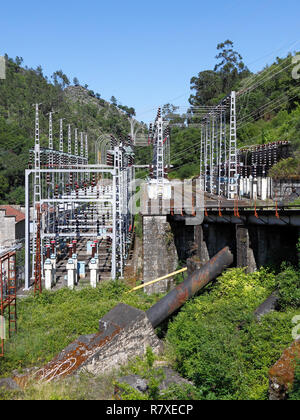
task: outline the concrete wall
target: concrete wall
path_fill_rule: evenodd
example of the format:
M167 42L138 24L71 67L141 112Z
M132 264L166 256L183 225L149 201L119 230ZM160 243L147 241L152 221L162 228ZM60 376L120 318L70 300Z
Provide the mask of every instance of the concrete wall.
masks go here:
M195 239L194 234L194 226L190 226L186 225L184 220L174 222L170 217L170 224L174 238L174 242L176 247L178 258L180 261L184 261L191 256L194 243Z
M282 262L287 261L296 264L297 262L297 255L296 246L300 232L297 228L289 226L250 226L248 228L249 232L249 236L257 267L268 265L270 265L278 268Z
M166 216L143 216L143 254L144 258L143 273L143 282L147 282L170 273L176 270L178 263L178 256L174 240L174 236L170 225ZM172 285L172 279L167 279L146 287L145 292L150 293L163 292L168 290Z
M234 255L236 256L236 234L235 225L229 224L228 225L224 224L220 225L214 224L203 224L203 238L206 244L208 252L209 258L211 258L216 254L223 248L226 246L230 247ZM236 265L236 257L234 263Z
M6 217L5 214L5 210L0 210L0 246L11 246L15 240L15 217ZM25 236L24 234L23 237Z

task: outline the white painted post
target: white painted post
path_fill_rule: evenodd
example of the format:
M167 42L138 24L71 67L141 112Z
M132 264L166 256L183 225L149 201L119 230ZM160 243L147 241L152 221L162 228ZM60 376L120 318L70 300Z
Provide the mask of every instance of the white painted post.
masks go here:
M92 258L90 261L89 265L90 273L90 283L91 287L96 288L97 283L98 269L99 269L98 262L95 258Z
M52 274L52 269L53 271L51 260L47 258L44 264L45 278L45 289L47 290L51 290L52 284L53 275Z
M254 180L252 185L253 187L252 192L253 190L253 195L252 193L253 197L252 197L255 201L257 198L257 180Z
M70 258L67 263L66 267L67 271L67 284L70 289L74 289L74 277L75 265L73 259Z
M261 198L262 200L266 200L267 199L268 183L268 179L266 178L262 178L261 193Z

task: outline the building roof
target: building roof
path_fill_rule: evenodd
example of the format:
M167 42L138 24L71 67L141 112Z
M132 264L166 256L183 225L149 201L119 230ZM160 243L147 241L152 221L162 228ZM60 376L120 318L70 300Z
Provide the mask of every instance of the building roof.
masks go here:
M6 216L14 216L17 223L21 221L25 220L25 214L20 211L9 205L0 205L0 210L5 210L5 211Z

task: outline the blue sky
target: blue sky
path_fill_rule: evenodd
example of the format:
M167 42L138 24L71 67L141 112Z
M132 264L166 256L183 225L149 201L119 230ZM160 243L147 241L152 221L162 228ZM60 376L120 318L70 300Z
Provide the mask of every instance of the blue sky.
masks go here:
M188 103L190 78L200 71L213 68L215 64L216 45L229 38L235 42L235 48L243 57L245 62L252 71L260 70L266 63L271 63L277 55L282 56L289 50L300 50L300 33L299 28L300 0L252 0L247 2L242 0L212 1L186 0L118 1L87 0L83 1L55 0L47 2L27 0L1 3L0 56L6 52L10 57L22 56L25 64L31 67L42 66L45 74L49 75L61 68L71 80L76 76L82 84L86 84L105 99L109 99L113 95L124 105L135 107L138 119L148 122L156 116L155 108L168 102L185 107Z

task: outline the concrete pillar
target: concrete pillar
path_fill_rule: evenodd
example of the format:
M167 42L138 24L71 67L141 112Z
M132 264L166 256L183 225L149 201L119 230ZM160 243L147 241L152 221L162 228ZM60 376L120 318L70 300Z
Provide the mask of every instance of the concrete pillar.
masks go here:
M261 199L262 189L262 179L263 178L259 177L257 179L257 197L260 197Z
M75 279L75 265L73 259L70 258L66 266L67 272L67 284L70 289L74 289Z
M236 225L236 238L237 260L237 267L247 267L246 273L254 272L257 268L256 263L254 256L253 250L250 246L249 232L247 227L243 225Z
M203 229L202 225L196 225L194 228L194 240L197 250L196 249L196 254L199 258L201 262L201 263L205 263L209 261L209 255L206 243L204 240Z
M51 290L53 277L52 272L53 271L52 264L50 259L46 259L44 264L45 278L45 289L47 290Z
M267 198L268 187L268 183L267 178L262 178L261 181L261 198L262 200L266 200Z
M96 288L97 283L99 266L98 262L99 261L94 258L93 257L90 261L89 265L90 273L90 283L91 287Z
M255 201L256 200L258 195L257 192L257 179L254 179L252 185L252 197Z
M92 249L93 241L87 241L86 249L87 255L92 255Z
M178 263L178 257L173 234L170 225L167 220L166 216L143 216L143 281L144 283L166 275L176 270ZM150 294L151 293L166 292L172 285L172 279L167 279L146 287L145 291Z

